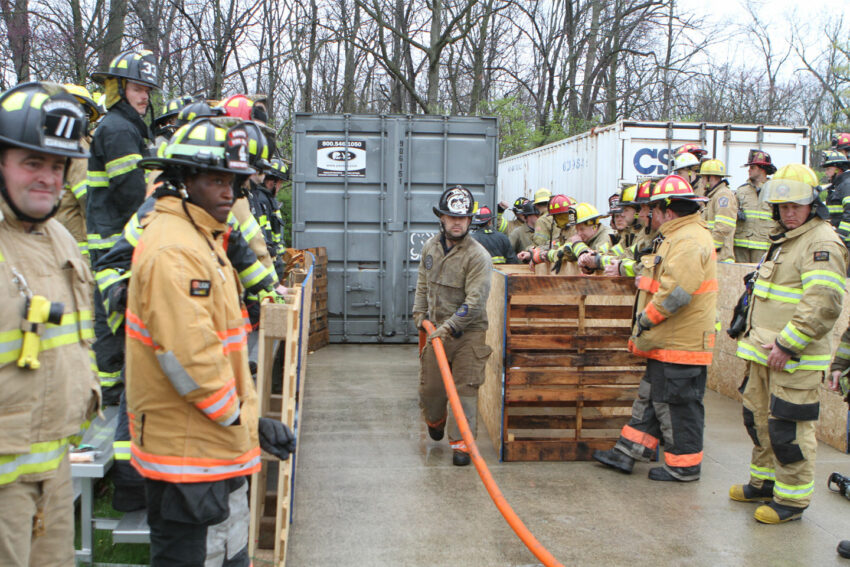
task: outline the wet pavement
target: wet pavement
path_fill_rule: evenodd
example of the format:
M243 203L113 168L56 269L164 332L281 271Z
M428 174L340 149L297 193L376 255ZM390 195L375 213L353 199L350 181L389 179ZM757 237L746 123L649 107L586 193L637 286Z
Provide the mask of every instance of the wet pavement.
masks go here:
M447 441L435 442L428 437L420 417L417 398L418 362L416 346L378 345L331 345L309 355L296 479L294 523L291 527L287 566L449 566L480 567L540 565L507 525L490 499L473 466L454 468ZM850 457L823 444L819 447L814 500L801 520L778 526L759 525L752 516L757 504L732 502L728 497L729 485L746 481L751 443L742 425L740 403L710 391L706 395L705 453L701 481L686 484L658 483L645 478L650 465L638 463L630 477L589 462L547 463L499 463L495 450L483 430L479 436L481 451L507 500L539 541L564 565L813 566L850 565L834 552L839 539L850 539L850 501L826 490L826 479L832 470L850 475Z

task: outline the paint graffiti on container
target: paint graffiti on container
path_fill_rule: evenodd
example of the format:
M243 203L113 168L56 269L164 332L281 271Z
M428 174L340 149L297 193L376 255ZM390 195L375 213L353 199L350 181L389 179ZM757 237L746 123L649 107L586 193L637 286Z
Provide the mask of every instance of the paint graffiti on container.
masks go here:
M669 161L672 157L671 150L664 148L659 149L655 148L644 147L637 150L634 155L633 161L633 165L638 174L647 175L665 175L669 173L668 166Z
M411 232L409 235L409 257L411 261L419 261L421 258L421 251L426 241L434 235L434 232Z

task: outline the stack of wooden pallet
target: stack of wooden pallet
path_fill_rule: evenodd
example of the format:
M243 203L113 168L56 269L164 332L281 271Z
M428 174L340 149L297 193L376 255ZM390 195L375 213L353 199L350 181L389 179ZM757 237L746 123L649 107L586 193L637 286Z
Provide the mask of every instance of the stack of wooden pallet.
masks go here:
M285 304L264 304L261 309L257 382L260 415L281 420L297 433L301 414L308 342L313 278L313 256L305 254L304 261L291 271L287 280L289 290ZM252 477L250 501L251 508L249 552L253 558L256 548L273 549L273 564L277 567L284 565L291 517L296 452L289 460L282 462L263 452L263 469ZM277 348L282 350L277 355L282 358L282 394L272 394L272 371Z
M494 271L488 311L493 332L488 334L489 343L494 350L480 402L482 417L505 461L551 460L588 460L594 450L612 447L629 416L629 409L636 396L645 361L626 351L630 332L634 286L633 278L622 278L540 275Z
M306 249L315 256L313 275L313 293L310 314L310 325L309 350L313 351L327 345L329 341L328 312L328 295L327 252L325 247L319 247Z

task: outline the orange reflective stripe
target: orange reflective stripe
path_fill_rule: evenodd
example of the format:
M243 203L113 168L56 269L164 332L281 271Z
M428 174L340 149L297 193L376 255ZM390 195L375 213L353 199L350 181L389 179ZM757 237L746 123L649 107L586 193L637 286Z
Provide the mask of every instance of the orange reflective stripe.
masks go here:
M700 465L703 457L703 452L691 454L678 455L667 453L665 451L665 463L671 467L681 467L679 468L690 467Z
M157 346L146 327L140 318L131 311L128 308L125 313L126 322L125 327L126 335L129 337L137 340L148 346L154 347Z
M131 462L135 469L144 477L163 481L184 483L191 482L207 482L249 475L259 471L261 466L260 457L260 448L256 447L239 456L232 459L217 459L155 455L143 451L132 441L131 446Z
M655 450L659 443L659 439L647 433L638 430L626 424L621 431L621 436L626 439L642 446L646 447L651 450Z
M218 408L215 412L219 412L223 409L229 406L232 400L236 399L235 386L235 378L233 378L213 394L200 402L195 403L196 407L204 411L216 404L226 397L231 398L222 408ZM213 417L211 414L209 417Z
M654 303L649 303L645 309L645 313L652 323L656 325L664 321L666 318L663 314L659 312Z
M634 342L631 339L628 344L629 351L638 356L649 358L661 361L681 364L700 365L708 366L712 363L713 351L690 351L663 349L652 349L648 351L642 351L635 346Z
M696 291L693 292L693 295L706 293L719 291L718 282L716 279L711 279L709 280L705 280Z
M644 290L654 294L658 292L660 286L660 282L651 278L647 276L638 276L636 280L636 285L638 289Z

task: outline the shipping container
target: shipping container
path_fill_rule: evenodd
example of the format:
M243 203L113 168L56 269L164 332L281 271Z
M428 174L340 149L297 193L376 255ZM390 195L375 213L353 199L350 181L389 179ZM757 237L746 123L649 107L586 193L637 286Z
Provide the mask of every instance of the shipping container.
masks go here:
M531 197L537 189L544 187L556 194L566 194L582 202L590 202L603 212L608 211L607 198L624 186L634 184L639 176L668 174L674 150L683 144L691 142L700 143L708 152L708 156L722 160L728 169L730 186L734 189L747 181L747 168L743 167L750 149L761 149L768 152L778 167L788 163L808 163L809 128L755 125L672 122L639 122L622 120L613 124L596 128L585 133L500 160L498 176L498 199L512 202L519 196Z
M420 251L424 242L440 228L432 209L445 189L460 184L470 189L480 205L495 206L498 159L498 127L496 118L417 115L325 115L301 113L295 115L293 139L293 235L295 248L326 247L328 259L328 317L330 342L416 342L418 335L411 318Z

